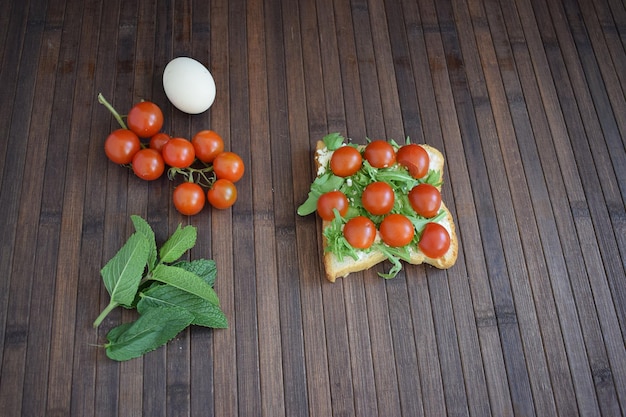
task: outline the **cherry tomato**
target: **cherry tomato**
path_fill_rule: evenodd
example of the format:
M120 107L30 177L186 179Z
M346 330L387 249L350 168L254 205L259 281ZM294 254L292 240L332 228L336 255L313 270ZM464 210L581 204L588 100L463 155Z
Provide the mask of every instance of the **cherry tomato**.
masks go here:
M134 156L132 162L132 168L135 174L140 178L146 180L154 180L160 177L163 173L165 168L163 158L159 152L150 148L146 148L138 151Z
M203 209L206 199L205 193L201 186L195 183L185 182L179 185L174 189L173 196L173 202L175 207L181 214L189 216L197 214Z
M437 188L430 184L425 183L419 184L412 188L408 195L409 202L416 213L424 217L429 218L434 217L438 212L441 205L441 194Z
M400 247L409 244L413 239L415 231L413 224L407 217L401 214L391 214L384 218L379 227L381 238L386 244L392 247Z
M164 160L166 164L172 167L181 168L189 167L195 161L195 151L191 142L183 138L172 138L163 145L162 154Z
M383 168L392 166L396 160L395 150L391 144L383 140L374 140L367 145L364 152L364 158L369 162L372 167L379 168Z
M362 203L364 208L372 215L383 215L390 212L394 205L395 197L394 192L391 186L385 182L378 181L380 182L374 182L368 185L364 190L362 194Z
M130 130L126 129L117 129L110 134L105 141L104 147L105 149L105 153L112 162L119 164L130 164L134 155L140 150L141 146L140 140L136 134Z
M158 133L151 137L149 144L150 148L158 151L161 152L163 147L171 138L171 136L165 133L161 132L162 133Z
M158 133L163 125L163 114L160 108L154 103L147 101L143 101L136 104L129 112L127 116L127 126L140 137L147 138L151 137Z
M362 157L359 151L355 148L351 146L342 146L334 151L330 160L330 167L332 172L336 175L342 177L347 177L356 173L362 167Z
M428 153L422 146L415 144L408 144L399 148L397 152L397 162L408 169L409 172L412 177L418 179L423 177L428 173L430 160Z
M239 155L233 152L223 152L218 154L213 161L213 166L214 172L217 178L227 179L234 183L241 179L244 173L244 165L243 161Z
M450 236L446 228L438 223L431 222L426 225L423 231L418 244L420 250L429 258L438 258L443 256L448 250L450 246Z
M331 191L319 196L317 204L317 212L323 220L332 221L335 217L333 209L337 209L341 216L345 216L347 213L349 205L347 197L340 191Z
M214 208L221 209L225 209L232 206L237 201L237 188L231 181L224 179L217 179L207 193L208 201Z
M377 231L375 225L371 220L364 216L358 216L349 220L345 225L343 231L344 236L350 245L358 249L366 249L372 246L375 240Z
M204 130L197 133L191 140L195 150L196 157L203 162L207 163L211 163L219 153L223 152L224 148L224 142L220 135L211 130Z

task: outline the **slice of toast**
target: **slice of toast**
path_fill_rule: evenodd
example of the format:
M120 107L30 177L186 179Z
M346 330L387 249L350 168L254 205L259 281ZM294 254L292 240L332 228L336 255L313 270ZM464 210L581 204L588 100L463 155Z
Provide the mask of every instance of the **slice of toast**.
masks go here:
M334 282L339 277L345 277L351 273L366 270L387 259L386 255L377 250L362 251L357 250L360 259L356 260L349 256L344 256L341 261L334 253L327 251L327 240L323 237L325 275L330 282ZM458 254L458 241L454 221L449 210L442 201L441 208L445 213L445 217L439 223L445 227L450 235L450 246L446 254L439 258L430 258L426 256L416 247L409 247L410 259L409 264L420 264L425 263L441 269L447 269L455 264ZM428 145L422 144L421 146L428 152L430 160L429 169L439 172L443 176L444 157L438 150ZM328 156L326 146L323 141L318 141L315 155L315 159L318 175L322 175ZM322 237L324 229L331 223L327 221L322 221Z

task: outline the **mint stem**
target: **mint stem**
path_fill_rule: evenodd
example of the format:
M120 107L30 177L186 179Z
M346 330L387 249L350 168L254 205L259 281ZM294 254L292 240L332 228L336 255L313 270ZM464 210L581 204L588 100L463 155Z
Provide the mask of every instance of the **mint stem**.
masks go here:
M98 99L99 103L104 105L112 114L123 129L128 129L122 118L112 105L106 100L102 94L103 93L99 93L98 95Z
M116 302L111 301L108 306L104 309L96 319L93 324L93 328L97 328L108 314L120 304Z

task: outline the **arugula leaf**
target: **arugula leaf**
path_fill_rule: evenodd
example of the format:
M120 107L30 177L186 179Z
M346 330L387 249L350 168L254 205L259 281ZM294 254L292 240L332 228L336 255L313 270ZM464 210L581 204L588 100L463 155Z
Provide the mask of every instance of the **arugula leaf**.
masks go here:
M149 224L141 217L137 215L131 215L131 219L136 231L141 234L145 236L149 243L150 249L148 263L148 268L150 271L156 266L157 258L157 249L155 236L154 232Z
M195 245L197 234L196 228L190 225L183 228L179 225L178 225L177 229L163 245L159 251L159 255L162 263L170 263L179 259L184 253Z
M335 132L337 133L333 133L326 135L323 139L323 141L327 148L331 151L333 151L337 149L342 145L344 141L344 137L339 133Z
M407 246L401 247L391 247L382 243L380 243L375 245L377 249L384 253L387 259L392 263L392 267L388 273L379 273L377 274L383 278L388 279L394 278L399 272L402 268L401 260L409 262L410 260L410 254Z
M297 213L301 216L305 216L316 211L317 207L317 201L321 195L327 192L337 190L341 188L345 181L345 178L339 177L329 172L328 172L318 177L313 181L307 200L298 208Z
M167 307L156 307L149 309L133 323L124 324L110 331L107 336L109 342L105 344L106 353L109 358L119 361L124 361L138 357L163 345L175 337L193 321L194 316L185 309L173 306Z
M228 328L227 320L224 314L218 306L197 296L169 285L157 285L140 294L141 299L137 305L137 309L140 314L144 314L148 309L156 307L162 307L175 306L186 309L195 317L191 324L213 328Z
M153 272L152 279L170 285L179 289L197 296L219 307L219 300L213 288L197 275L184 269L178 267L159 264Z

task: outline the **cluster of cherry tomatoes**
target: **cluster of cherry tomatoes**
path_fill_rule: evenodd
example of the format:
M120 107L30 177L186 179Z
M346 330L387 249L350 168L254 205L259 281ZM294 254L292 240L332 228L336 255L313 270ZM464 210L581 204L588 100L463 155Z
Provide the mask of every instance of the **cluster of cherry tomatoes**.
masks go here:
M142 101L131 108L126 117L126 123L116 110L100 95L97 99L110 110L120 125L120 128L111 132L105 141L104 147L106 155L112 162L130 167L139 178L149 181L159 179L167 171L169 178L173 179L176 175L181 175L186 179L173 190L173 204L182 215L197 215L208 201L211 206L218 209L225 209L232 206L237 199L237 190L235 183L240 180L244 173L244 163L238 154L224 150L224 142L219 134L211 130L203 130L196 133L191 140L179 137L173 137L161 131L164 119L163 114L158 105L148 101Z
M392 247L401 247L409 244L414 238L416 231L413 223L405 213L392 213L396 198L395 190L389 183L382 181L374 181L365 186L360 195L360 203L366 212L348 220L343 229L344 236L350 245L359 249L367 249L374 244L378 231L383 242ZM360 170L365 159L373 168L389 168L397 164L403 166L414 179L422 179L428 174L430 161L428 153L422 146L415 144L402 145L397 151L388 141L376 140L369 143L362 153L354 146L342 146L334 151L330 160L330 168L334 175L342 177L351 177ZM441 193L435 186L425 182L421 182L412 187L407 196L413 213L430 220L437 215L441 206ZM439 223L432 221L427 223L420 237L418 244L421 251L430 258L437 258L442 256L448 251L450 244L449 232ZM345 193L340 190L334 190L321 195L317 203L317 211L321 218L328 221L333 220L335 208L343 218L348 213L349 201ZM383 220L377 226L370 217Z

